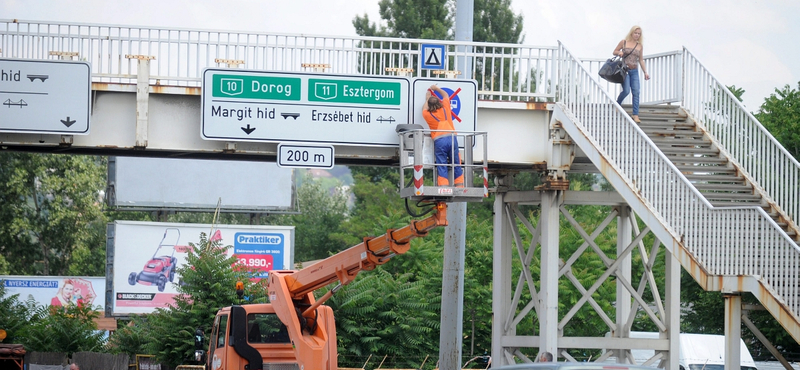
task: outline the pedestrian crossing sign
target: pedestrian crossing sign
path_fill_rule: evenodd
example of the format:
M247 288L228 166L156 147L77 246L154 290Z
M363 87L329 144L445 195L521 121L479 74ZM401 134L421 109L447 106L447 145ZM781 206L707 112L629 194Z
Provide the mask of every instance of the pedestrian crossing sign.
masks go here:
M426 44L422 44L421 49L421 58L420 69L432 69L441 70L445 69L445 62L446 58L445 49L445 45Z

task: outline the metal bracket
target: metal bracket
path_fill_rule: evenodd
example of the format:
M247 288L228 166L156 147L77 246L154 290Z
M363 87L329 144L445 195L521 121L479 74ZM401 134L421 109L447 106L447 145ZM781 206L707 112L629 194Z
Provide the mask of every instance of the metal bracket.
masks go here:
M412 68L402 68L388 67L384 69L387 72L392 72L397 76L411 76L413 73L414 69Z
M315 72L325 72L326 69L330 69L331 68L330 64L310 63L302 63L301 66L303 68L310 68L314 69Z
M217 58L216 60L215 58L215 63L219 64L226 63L228 68L237 68L245 63L244 60L240 60L224 59Z

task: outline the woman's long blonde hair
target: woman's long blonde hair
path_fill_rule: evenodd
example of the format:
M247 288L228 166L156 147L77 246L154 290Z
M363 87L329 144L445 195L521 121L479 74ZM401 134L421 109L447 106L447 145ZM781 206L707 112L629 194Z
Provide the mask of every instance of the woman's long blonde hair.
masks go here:
M643 46L643 41L644 37L643 36L643 32L641 27L637 25L634 25L629 31L626 36L624 40L631 42L635 42L632 37L632 35L636 29L639 29L641 33L638 43Z

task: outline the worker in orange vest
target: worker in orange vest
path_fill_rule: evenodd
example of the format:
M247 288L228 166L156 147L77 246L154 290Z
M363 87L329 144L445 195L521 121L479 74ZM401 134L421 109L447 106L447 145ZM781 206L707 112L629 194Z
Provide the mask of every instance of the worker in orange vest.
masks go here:
M431 131L431 136L434 142L435 164L443 164L452 165L461 163L454 126L452 119L452 115L450 99L446 92L434 84L430 87L426 93L426 100L423 106L423 110L422 114ZM448 171L448 166L437 166L437 186L449 186ZM455 187L464 187L464 178L461 166L453 166ZM442 97L441 99L431 92L436 92Z

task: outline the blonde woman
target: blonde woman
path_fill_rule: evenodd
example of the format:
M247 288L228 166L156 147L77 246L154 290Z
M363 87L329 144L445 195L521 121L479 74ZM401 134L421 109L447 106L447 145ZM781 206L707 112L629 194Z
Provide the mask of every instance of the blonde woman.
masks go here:
M633 108L632 117L635 122L640 123L639 114L640 83L638 66L640 66L644 75L645 80L649 80L651 76L647 73L643 55L643 39L641 26L633 26L624 39L620 41L614 50L613 54L624 58L624 60L629 70L627 75L622 85L623 89L617 99L618 104L622 104L623 100L632 92L632 104Z

